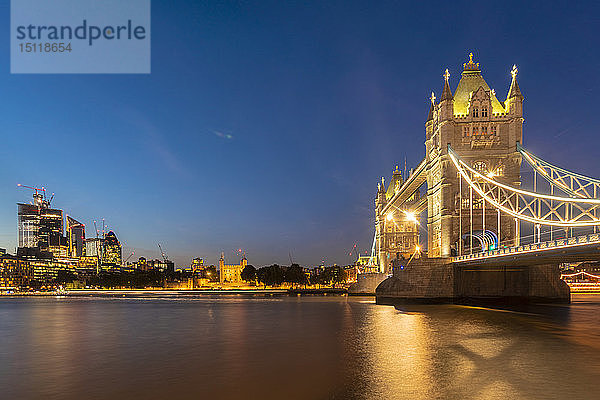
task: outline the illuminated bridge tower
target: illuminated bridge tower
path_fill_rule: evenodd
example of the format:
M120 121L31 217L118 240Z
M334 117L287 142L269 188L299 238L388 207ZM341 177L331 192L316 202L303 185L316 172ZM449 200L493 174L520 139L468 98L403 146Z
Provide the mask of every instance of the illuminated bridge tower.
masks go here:
M501 102L482 76L478 63L474 63L471 54L469 62L465 63L461 78L454 94L450 90L448 69L444 75L444 87L438 103L432 92L430 110L425 124L426 136L427 189L428 233L428 257L447 257L463 253L471 247L497 246L499 241L501 245L515 245L519 238L518 225L511 216L498 214L497 210L482 202L479 196L470 196L469 188L461 184L456 171L448 155L448 144L464 160L468 161L474 169L503 183L516 187L521 184L520 169L521 158L516 143L522 144L523 98L516 80L517 68L513 67L511 84L505 101ZM471 208L471 198L475 199Z
M409 259L415 253L415 249L419 246L419 234L417 221L411 207L419 200L419 193L416 192L410 196L402 206L396 206L393 200L400 190L404 182L401 172L396 166L386 190L384 177L378 186L378 190L375 202L376 220L376 250L379 272L390 273L392 269L392 261L397 258Z

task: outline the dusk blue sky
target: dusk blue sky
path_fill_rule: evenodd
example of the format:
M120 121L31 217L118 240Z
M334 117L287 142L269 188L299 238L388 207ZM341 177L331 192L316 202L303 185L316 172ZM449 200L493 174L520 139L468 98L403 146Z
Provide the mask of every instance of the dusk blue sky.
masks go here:
M16 245L16 203L30 201L31 192L15 187L17 183L44 186L56 194L53 204L88 225L88 235L93 235L92 220L104 218L120 239L139 256L159 258L156 242L181 266L197 255L214 264L223 250L228 261L236 261L235 249L244 248L251 264L289 263L289 254L303 265L352 262L348 252L356 242L362 251L370 250L373 234L373 200L380 176L389 177L396 164L415 166L424 156L424 126L431 90L441 95L443 70L448 67L453 92L470 51L489 85L504 99L510 83L510 68L517 64L519 85L525 97L524 145L535 154L569 169L600 177L598 98L600 94L599 3L573 2L321 2L298 4L276 1L218 4L209 2L168 0L152 2L152 73L148 75L11 75L9 55L9 0L0 1L2 36L0 43L0 246L13 251Z

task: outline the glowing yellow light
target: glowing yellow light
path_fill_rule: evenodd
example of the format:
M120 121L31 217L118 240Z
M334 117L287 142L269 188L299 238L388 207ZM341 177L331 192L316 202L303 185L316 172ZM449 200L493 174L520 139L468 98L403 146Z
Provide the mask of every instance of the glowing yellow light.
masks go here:
M421 247L417 245L416 247L415 245L415 250L416 252L420 252L421 248Z
M415 214L412 212L405 212L406 218L408 221L413 222L417 222L417 220Z
M386 217L388 221L392 221L393 219L393 215L392 213L388 213Z

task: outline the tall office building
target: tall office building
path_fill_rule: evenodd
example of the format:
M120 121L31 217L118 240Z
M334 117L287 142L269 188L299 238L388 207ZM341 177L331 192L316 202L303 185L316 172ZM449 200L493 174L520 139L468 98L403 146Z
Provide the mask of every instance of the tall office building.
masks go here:
M65 256L67 251L66 242L63 236L63 211L58 209L53 209L49 208L49 203L40 197L34 195L34 204L18 203L18 254L34 256L51 257Z
M113 231L109 231L106 235L104 239L104 252L102 262L103 265L121 266L122 262L122 249L121 245Z
M104 239L100 238L89 238L84 240L85 246L85 255L88 257L96 257L99 259L103 259L104 245Z
M69 216L66 216L66 224L67 238L69 249L69 256L78 258L82 257L86 255L85 250L86 250L85 239L85 226L81 223Z

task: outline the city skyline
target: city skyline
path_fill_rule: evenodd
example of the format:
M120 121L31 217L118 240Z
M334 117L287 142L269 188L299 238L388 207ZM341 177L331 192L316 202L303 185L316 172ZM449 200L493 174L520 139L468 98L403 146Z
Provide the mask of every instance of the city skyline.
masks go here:
M160 258L156 243L163 244L170 258L183 266L196 256L214 264L222 250L231 259L236 249L244 249L255 266L273 263L289 264L289 254L302 265L349 263L348 253L356 242L362 251L370 250L373 233L375 188L382 175L388 179L396 165L414 167L424 154L422 141L431 90L440 97L445 67L449 69L452 91L456 88L462 66L472 51L493 88L503 90L509 83L513 63L519 67L519 82L524 95L526 144L532 151L565 167L592 176L600 176L600 167L594 158L600 122L595 114L595 93L600 85L596 69L599 57L591 44L578 38L592 36L594 11L577 4L566 9L552 8L498 10L489 5L468 6L442 4L429 8L414 4L416 18L407 18L402 6L387 5L364 12L357 4L343 9L328 4L309 8L273 5L266 9L179 3L153 5L153 55L152 75L146 76L112 76L4 75L0 84L4 97L4 143L0 148L0 222L0 247L16 248L16 204L29 199L28 193L16 188L17 183L41 185L56 193L54 204L89 227L92 220L104 217L120 239L139 256ZM536 25L535 30L526 22L533 18L554 19L560 16L567 22L559 26ZM408 35L420 24L431 26L416 40ZM3 41L3 67L8 71L8 43ZM509 18L513 20L508 31L497 29ZM496 27L487 34L480 25ZM0 10L7 16L8 6Z
M32 191L33 196L31 201L18 203L18 225L22 225L21 218L26 220L33 219L30 225L25 224L22 228L17 228L19 246L13 249L14 255L20 255L19 250L25 250L24 254L33 247L47 252L49 248L39 249L39 243L48 243L51 247L52 258L79 258L83 256L98 256L95 241L115 241L119 248L118 260L103 260L112 265L125 266L136 263L138 259L158 260L168 258L168 254L164 250L157 242L158 256L154 257L155 251L147 249L147 254L136 254L122 242L119 241L113 229L107 225L105 220L93 220L86 231L86 224L80 222L70 215L63 209L54 207L52 203L55 193L48 195L46 187L33 187L21 184L16 186ZM53 237L49 237L49 232L42 233L38 236L37 227L33 228L39 215L39 211L45 209L53 217L57 217L52 224ZM245 259L246 250L238 249L231 252L235 258ZM207 256L208 265L215 266L226 256L223 250L214 264ZM187 263L182 263L181 267L186 268L196 260L205 259L201 257L195 257ZM47 222L43 222L44 229L48 229ZM79 229L71 233L70 229ZM94 249L91 253L89 248ZM86 252L86 243L88 248Z

